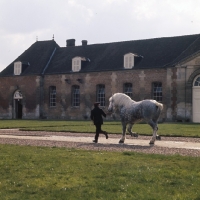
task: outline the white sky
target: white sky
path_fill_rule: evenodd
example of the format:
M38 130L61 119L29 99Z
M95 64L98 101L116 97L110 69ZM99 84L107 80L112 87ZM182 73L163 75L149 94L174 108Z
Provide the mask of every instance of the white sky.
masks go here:
M38 36L38 41L47 40L51 40L54 34L55 41L62 47L66 46L66 39L76 39L76 45L81 45L81 40L88 40L88 44L103 43L152 38L183 35L196 34L200 34L200 0L0 0L0 72L35 42Z

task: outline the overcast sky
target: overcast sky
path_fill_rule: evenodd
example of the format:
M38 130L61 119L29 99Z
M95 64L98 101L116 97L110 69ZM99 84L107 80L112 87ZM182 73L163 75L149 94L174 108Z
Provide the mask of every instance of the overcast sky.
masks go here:
M38 37L38 41L47 40L51 40L53 36L58 45L62 47L66 46L66 39L76 39L76 45L81 45L81 40L88 40L88 44L103 43L163 37L183 35L196 34L200 34L200 0L0 0L0 72L35 42Z

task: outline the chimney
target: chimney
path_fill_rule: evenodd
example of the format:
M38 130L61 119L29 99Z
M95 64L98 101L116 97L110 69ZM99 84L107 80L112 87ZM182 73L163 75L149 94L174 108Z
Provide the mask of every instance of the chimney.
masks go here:
M66 41L66 45L67 47L71 46L75 46L75 39L69 39L67 40Z
M82 46L87 46L87 40L82 40Z

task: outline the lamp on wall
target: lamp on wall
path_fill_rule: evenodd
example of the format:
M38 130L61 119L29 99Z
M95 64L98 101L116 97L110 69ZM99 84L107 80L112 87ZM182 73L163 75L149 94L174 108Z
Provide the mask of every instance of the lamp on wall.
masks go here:
M69 79L65 79L65 80L69 85L71 82L71 80Z
M79 78L79 79L76 80L80 83L83 83L83 80Z

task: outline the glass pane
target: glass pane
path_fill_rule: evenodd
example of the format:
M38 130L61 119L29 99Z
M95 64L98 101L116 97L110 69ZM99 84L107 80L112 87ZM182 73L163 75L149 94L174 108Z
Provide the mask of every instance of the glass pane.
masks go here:
M73 86L72 91L72 106L76 107L80 106L80 93L79 86Z
M162 102L162 83L158 82L159 83L153 83L153 99L159 102Z
M49 98L50 103L50 107L55 107L56 105L56 87L55 86L51 86L49 89L50 91L50 95L49 93L50 97L49 96L50 100Z
M124 93L127 95L132 98L132 84L130 83L125 83L124 86Z
M100 102L100 106L105 106L105 86L103 85L98 85L97 88L97 101Z
M200 77L198 77L194 83L194 86L200 86Z

